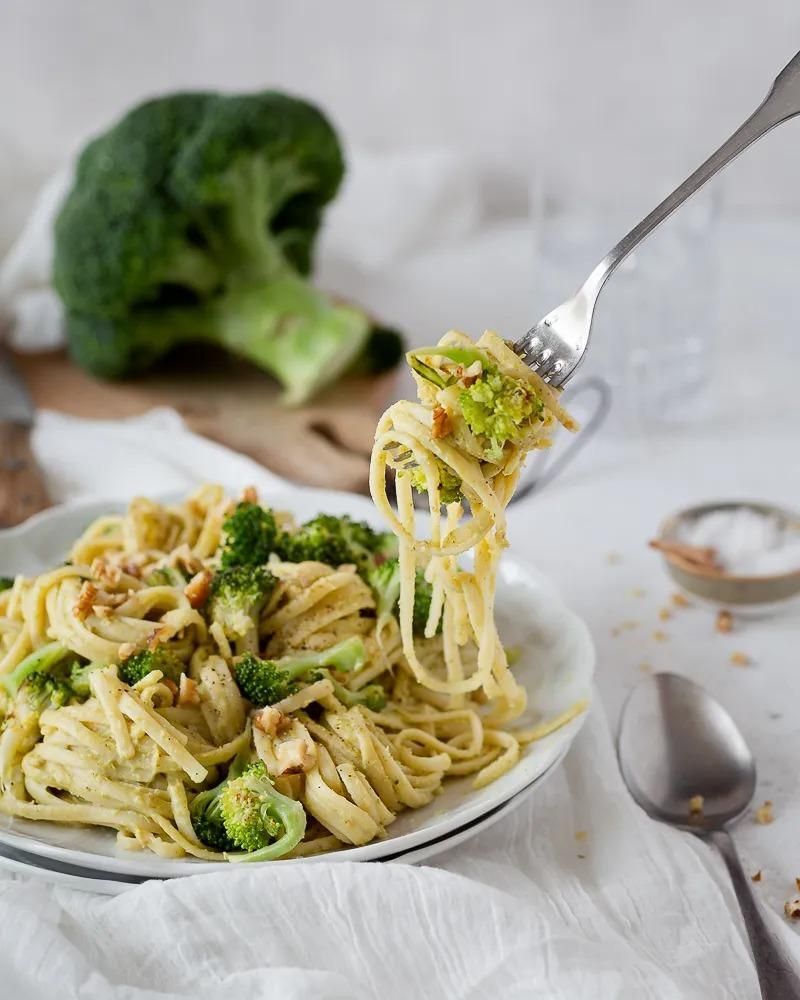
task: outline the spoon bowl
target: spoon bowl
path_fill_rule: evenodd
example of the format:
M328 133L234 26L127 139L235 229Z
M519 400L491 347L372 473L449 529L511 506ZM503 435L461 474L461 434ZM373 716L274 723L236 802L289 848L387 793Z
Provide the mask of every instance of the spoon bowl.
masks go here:
M645 679L634 689L623 708L618 739L618 754L623 777L635 800L653 818L695 833L721 829L741 816L752 801L756 784L756 769L754 759L740 731L727 711L701 687L687 678L671 673L659 673Z

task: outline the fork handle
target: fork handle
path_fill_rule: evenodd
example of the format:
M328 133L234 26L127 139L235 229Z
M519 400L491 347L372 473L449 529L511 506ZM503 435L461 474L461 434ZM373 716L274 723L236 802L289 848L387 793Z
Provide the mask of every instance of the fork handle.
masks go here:
M749 146L776 126L800 113L800 53L798 53L778 75L765 99L752 115L700 166L620 241L609 252L591 273L582 289L593 303L606 281L620 263L659 225L709 180Z

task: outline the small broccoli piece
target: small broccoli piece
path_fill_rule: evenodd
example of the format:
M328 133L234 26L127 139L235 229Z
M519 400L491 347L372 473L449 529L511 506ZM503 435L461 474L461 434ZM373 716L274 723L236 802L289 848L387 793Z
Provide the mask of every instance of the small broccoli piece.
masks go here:
M247 654L234 663L234 676L243 695L253 704L261 706L273 704L287 697L300 687L299 679L324 667L328 667L339 672L357 671L364 663L367 656L363 641L359 636L352 636L320 652L303 652L277 660L263 660L252 654Z
M178 684L185 669L183 664L166 646L160 645L153 650L145 649L136 652L121 661L118 666L118 676L126 684L133 686L154 670L160 670L164 678Z
M236 846L226 832L220 805L221 795L228 782L238 777L246 768L250 751L248 746L244 751L240 752L230 765L226 778L213 788L198 793L192 800L189 810L193 828L199 840L208 847L222 851L234 850Z
M346 515L340 516L321 513L303 525L296 533L284 536L281 542L281 557L291 562L318 561L333 566L349 563L355 564L363 574L369 572L372 566L397 554L397 539L392 533L375 531L365 522L354 521Z
M188 581L185 575L175 567L164 566L157 567L150 572L144 581L147 586L171 586L183 588Z
M397 615L400 593L400 573L399 560L393 559L378 566L370 573L369 581L376 598L376 606L379 626L389 615ZM418 569L416 573L413 614L413 630L415 635L423 636L430 611L433 589L431 584L425 579L424 572Z
M227 638L234 641L238 652L256 651L258 642L258 617L278 581L264 566L244 565L225 568L216 573L212 580L207 610L210 620L221 626Z
M506 442L520 440L535 419L539 419L543 411L543 404L524 383L495 371L487 370L471 385L461 390L459 394L459 403L463 417L468 427L483 443L486 461L500 462Z
M51 673L70 653L69 649L61 643L56 641L41 647L27 656L16 666L14 670L0 678L0 683L10 695L15 696L25 680L33 673Z
M28 676L18 692L17 699L23 698L29 709L38 715L49 708L58 708L75 700L75 692L69 682L62 678L43 671L35 671Z
M265 564L276 545L278 530L273 513L257 504L249 502L241 502L225 520L222 529L222 568L233 566L259 566Z
M363 705L372 711L379 712L387 705L387 695L385 689L379 684L370 684L356 691L348 689L334 680L334 695L341 703L349 707L357 705Z
M242 775L226 783L220 795L220 808L226 833L234 845L247 853L230 855L229 860L236 862L264 861L277 859L294 849L304 836L306 827L306 814L302 804L278 792L270 779L263 762L259 761L247 767Z
M95 662L90 662L85 665L76 660L71 666L69 674L69 683L72 688L75 695L81 700L87 699L91 695L90 684L90 676L94 671L105 668L106 664Z
M459 502L463 499L462 480L452 469L438 458L434 458L439 478L438 483L441 501L445 504ZM428 491L428 481L422 466L415 466L399 474L406 474L410 476L412 486L418 492L423 493Z
M0 576L0 592L10 589L13 587L15 581L14 577Z

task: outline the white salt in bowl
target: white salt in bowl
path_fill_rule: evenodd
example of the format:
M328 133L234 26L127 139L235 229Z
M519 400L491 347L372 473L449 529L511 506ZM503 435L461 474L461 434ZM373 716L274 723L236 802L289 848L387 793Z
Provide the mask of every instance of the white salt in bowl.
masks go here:
M724 568L723 572L700 566L694 567L666 552L662 553L668 574L686 592L716 606L761 613L782 608L800 596L800 514L772 504L752 501L721 501L692 506L671 515L661 525L658 541L675 542L714 548Z

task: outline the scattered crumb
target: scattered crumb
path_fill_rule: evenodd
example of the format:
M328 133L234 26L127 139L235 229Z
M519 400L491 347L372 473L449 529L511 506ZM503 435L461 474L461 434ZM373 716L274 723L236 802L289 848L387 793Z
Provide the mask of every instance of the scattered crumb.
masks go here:
M704 796L699 794L694 794L689 801L688 811L690 816L699 816L703 814Z
M671 599L673 604L677 607L685 608L691 606L691 604L687 598L680 592L677 592L672 595Z
M762 871L760 869L751 875L751 881L756 882L762 882Z
M651 664L645 662L640 664L638 669L642 672L648 674L653 673L653 668Z
M576 841L584 841L588 836L588 830L579 830L575 832L574 837Z
M752 661L746 653L739 651L734 651L729 658L732 665L745 667L750 665Z
M784 907L784 911L787 918L794 921L800 919L800 899L794 899L785 902Z
M730 633L733 628L733 616L728 610L720 610L717 616L716 623L716 630L721 633Z
M660 630L654 630L652 634L652 638L656 641L663 642L668 640L668 635L664 631Z
M583 860L587 857L586 856L585 854L576 854L577 858Z
M622 560L621 555L616 552L609 552L606 556L606 564L612 565L619 564Z
M756 809L755 814L755 822L762 825L766 825L771 824L774 820L774 816L772 806L772 802L769 800L765 800L763 804Z
M646 592L643 588L639 587L631 588L630 595L635 598L642 598L646 596Z
M659 619L662 621L669 621L672 617L672 613L670 609L666 608L662 608L659 612Z
M800 891L800 878L795 877L795 881L796 887L799 893Z
M620 623L619 625L612 628L611 633L615 637L626 631L631 631L639 628L640 622L633 620L627 620Z

